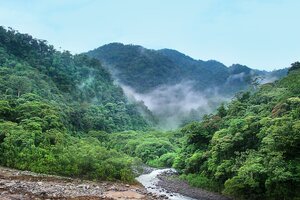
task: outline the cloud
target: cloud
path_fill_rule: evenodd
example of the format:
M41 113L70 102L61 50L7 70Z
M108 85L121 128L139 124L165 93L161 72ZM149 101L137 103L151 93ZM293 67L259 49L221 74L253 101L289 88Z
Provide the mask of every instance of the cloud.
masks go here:
M229 100L230 99L218 95L218 91L216 88L207 90L202 92L196 91L193 87L194 83L190 81L186 81L178 84L172 85L164 85L149 92L144 94L138 93L135 90L128 86L120 84L128 98L131 100L141 101L152 111L154 115L158 117L160 122L160 127L166 129L172 129L176 128L181 125L184 121L188 120L193 114L193 117L199 120L203 115L211 112L222 102Z
M77 86L80 90L84 90L86 88L84 87L90 86L93 82L95 78L93 77L95 76L89 75L88 78L83 81L79 84Z
M243 82L243 81L245 77L245 73L243 72L240 73L231 75L227 78L226 83L226 84L230 84L236 82L236 81Z

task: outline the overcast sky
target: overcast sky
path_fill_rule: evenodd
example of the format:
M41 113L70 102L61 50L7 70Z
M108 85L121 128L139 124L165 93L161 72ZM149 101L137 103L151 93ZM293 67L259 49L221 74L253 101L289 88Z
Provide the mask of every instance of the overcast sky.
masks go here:
M244 64L254 68L270 70L287 67L293 62L300 59L300 0L161 0L0 0L0 25L13 28L23 33L28 33L37 38L46 40L58 49L69 50L74 53L81 53L111 42L121 42L127 44L138 44L150 49L171 48L180 51L196 59L206 60L214 59L224 63L228 66L234 63Z

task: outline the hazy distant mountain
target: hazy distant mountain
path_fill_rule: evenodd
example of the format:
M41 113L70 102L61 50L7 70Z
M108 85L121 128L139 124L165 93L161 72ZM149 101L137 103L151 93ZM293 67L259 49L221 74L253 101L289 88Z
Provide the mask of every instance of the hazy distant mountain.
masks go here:
M147 49L141 46L131 45L124 45L120 43L111 43L88 52L87 55L88 55L101 61L112 73L119 82L127 86L131 87L136 91L140 93L146 93L162 85L172 85L188 81L192 83L194 89L198 91L204 90L211 88L221 89L220 93L234 93L249 86L253 77L258 75L265 76L271 74L270 72L254 70L246 66L240 65L238 64L228 67L218 61L210 60L208 61L196 60L175 50L168 49L156 50ZM283 70L282 73L277 73L275 78L279 78L285 74L287 70Z
M121 85L127 96L132 97L137 100L143 101L150 110L160 118L164 120L163 124L168 124L168 128L171 122L177 125L187 120L199 119L204 114L210 112L216 108L221 102L229 100L236 92L247 89L254 81L273 81L285 75L287 71L287 69L271 72L255 70L243 65L237 64L228 67L218 61L212 60L207 61L197 60L175 50L168 49L154 50L147 49L141 46L133 45L126 45L119 43L111 43L85 53L90 57L98 59L112 74L116 81Z

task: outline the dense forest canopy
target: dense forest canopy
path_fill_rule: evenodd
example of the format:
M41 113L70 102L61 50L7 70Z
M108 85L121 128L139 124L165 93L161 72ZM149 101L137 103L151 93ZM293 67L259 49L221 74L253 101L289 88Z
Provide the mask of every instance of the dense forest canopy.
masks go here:
M204 61L200 60L196 60L175 50L169 49L153 50L147 49L141 46L131 45L124 45L120 43L111 43L85 53L90 57L100 60L105 68L109 70L122 88L127 96L143 102L152 112L158 120L158 127L165 129L174 129L193 121L197 121L201 120L204 114L208 114L212 112L223 102L227 102L233 97L235 93L254 87L258 84L262 83L271 82L283 76L287 73L287 69L277 70L270 72L252 69L244 65L236 64L229 67L215 60Z
M193 89L200 91L204 91L208 88L218 88L221 94L229 96L242 89L244 89L251 84L251 79L256 76L280 78L285 75L287 70L276 70L272 72L263 71L251 69L249 67L237 64L228 67L218 61L212 60L206 61L196 60L175 50L169 49L153 50L147 49L141 46L131 45L126 45L119 43L112 43L100 47L86 53L89 57L95 58L101 61L107 69L111 71L114 76L124 85L132 87L139 93L146 93L162 85L172 85L187 81L193 82Z
M295 62L290 69L288 76L278 81L260 86L260 89L252 94L248 92L237 95L235 100L224 106L219 107L216 114L206 116L202 122L189 124L181 130L184 135L186 139L180 152L174 162L174 167L181 169L184 173L183 178L187 180L193 185L219 191L239 199L298 199L300 188L300 81L300 74L299 63Z
M0 148L1 156L0 161L1 165L35 171L74 176L84 176L92 178L107 179L132 179L129 163L132 159L121 153L104 148L97 139L82 139L75 137L92 132L111 132L129 130L144 130L149 129L150 125L139 113L139 109L150 114L144 107L128 102L121 88L114 84L110 74L97 60L91 59L84 55L73 55L66 51L62 52L57 51L44 40L35 39L29 35L20 33L14 30L0 27L0 135ZM73 154L76 150L77 154Z
M70 116L63 119L68 119L73 120L64 124L77 131L88 130L102 130L107 132L133 129L143 129L148 126L146 121L142 119L137 111L137 105L129 104L123 93L122 89L114 84L110 74L96 59L90 59L84 55L71 55L68 51L62 52L56 51L51 45L47 45L46 41L34 39L29 35L25 34L21 34L13 30L7 30L1 27L0 32L0 50L1 56L0 60L1 70L1 94L2 98L6 98L17 99L29 93L40 97L41 100L58 104L57 107L66 106L60 114Z
M207 73L217 78L203 83L203 87L210 82L222 83L228 74L239 75L229 81L233 84L247 85L245 77L253 81L251 90L237 93L231 102L224 103L219 106L213 102L217 108L215 112L205 115L201 121L196 121L174 131L160 131L153 129L156 119L142 102L129 101L120 86L114 84L114 76L99 61L83 54L73 55L66 51L60 52L56 50L44 40L39 40L13 30L0 27L0 165L24 170L97 180L120 180L126 182L133 182L136 171L143 163L155 167L175 167L181 174L181 178L188 181L191 185L219 192L237 199L300 199L300 102L300 63L295 61L289 69L287 76L274 82L260 85L256 79L250 79L254 72L246 66L234 65L228 68L217 61L196 61L173 50L150 51L140 47L115 44L103 47L102 53L117 65L127 59L121 73L125 80L129 80L126 70L134 75L140 73L146 78L153 73L158 80L145 81L145 85L140 85L140 90L146 90L163 81L164 71L171 70L174 77L181 70L179 66L173 66L174 62L184 65L195 66L201 65L198 70L203 70L206 65L213 66ZM144 64L140 70L137 65L132 65L131 54L138 57L135 62ZM288 70L277 70L272 74L281 78ZM156 69L142 69L150 63L160 66ZM116 54L110 48L115 46L122 49ZM178 92L182 88L175 84L174 91ZM270 74L262 70L256 74ZM242 72L244 79L238 78ZM177 82L173 79L169 84Z

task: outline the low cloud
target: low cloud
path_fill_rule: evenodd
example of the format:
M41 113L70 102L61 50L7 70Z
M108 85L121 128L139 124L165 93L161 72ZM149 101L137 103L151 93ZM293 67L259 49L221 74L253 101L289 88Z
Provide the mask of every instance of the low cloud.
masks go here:
M259 82L259 84L262 84L271 83L279 79L279 77L270 75L266 75L268 76L264 76Z
M95 76L89 75L87 79L84 80L79 84L77 86L80 90L84 90L86 88L84 87L90 86L93 82L95 78L93 77Z
M225 84L229 85L231 84L235 84L237 82L244 82L244 80L246 76L247 75L243 72L236 74L234 74L230 75L227 79Z
M147 93L138 93L133 89L129 86L121 85L125 93L130 100L142 101L153 113L154 115L158 117L160 122L159 127L166 129L172 129L176 128L186 121L191 119L198 120L205 114L212 112L220 103L228 100L229 99L218 95L218 91L216 88L208 90L201 92L197 91L193 88L194 83L190 81L186 81L181 83L173 85L167 85L161 86Z

